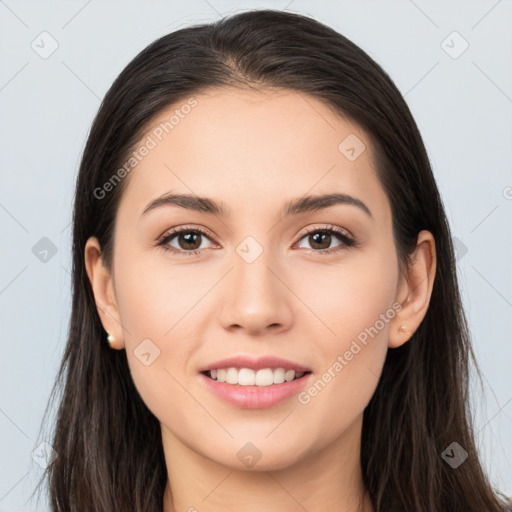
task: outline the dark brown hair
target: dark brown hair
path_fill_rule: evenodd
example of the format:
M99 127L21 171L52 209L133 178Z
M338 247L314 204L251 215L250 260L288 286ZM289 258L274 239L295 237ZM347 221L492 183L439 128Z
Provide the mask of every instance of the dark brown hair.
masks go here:
M408 106L387 73L360 48L328 26L306 16L273 10L252 10L210 23L188 27L159 38L137 55L120 74L107 93L94 120L83 155L76 184L73 225L73 300L67 345L49 403L59 400L52 445L58 455L47 468L51 509L56 512L161 512L167 477L159 421L147 408L132 382L125 351L109 350L84 265L84 247L89 236L98 237L106 266L111 269L116 211L128 179L123 179L104 200L94 194L123 164L151 121L163 109L209 89L223 87L290 90L316 97L365 130L372 142L379 178L392 206L393 235L401 269L406 269L420 230L429 230L436 239L437 269L430 305L422 324L404 346L389 350L376 392L364 412L361 457L364 481L377 512L503 512L508 504L490 484L479 460L472 429L468 392L470 364L476 367L459 292L453 246L446 216L422 139ZM440 455L455 440L470 456L455 470Z

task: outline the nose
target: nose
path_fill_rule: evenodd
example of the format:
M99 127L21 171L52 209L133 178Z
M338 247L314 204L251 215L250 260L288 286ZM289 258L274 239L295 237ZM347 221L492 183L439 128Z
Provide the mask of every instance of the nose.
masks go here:
M220 313L220 322L225 329L232 331L239 330L251 335L259 335L271 332L275 334L281 331L287 330L291 327L293 319L292 304L293 295L285 284L287 280L285 273L276 261L272 261L269 255L270 251L265 251L252 263L247 262L237 254L234 255L234 267L224 280L222 294L222 303Z

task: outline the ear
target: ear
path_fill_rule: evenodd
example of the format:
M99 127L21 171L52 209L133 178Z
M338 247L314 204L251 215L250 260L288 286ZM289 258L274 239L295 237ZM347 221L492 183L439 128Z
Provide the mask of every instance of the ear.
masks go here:
M411 264L405 274L401 273L397 292L397 299L403 307L391 322L388 344L389 348L396 348L406 343L420 325L428 310L436 272L436 253L434 236L428 231L422 230L418 235L416 248L411 258Z
M104 265L101 256L101 248L96 237L92 237L87 240L84 253L86 271L94 294L97 309L100 319L105 330L115 338L111 344L111 348L121 349L125 346L122 326L115 296L113 279L109 272Z

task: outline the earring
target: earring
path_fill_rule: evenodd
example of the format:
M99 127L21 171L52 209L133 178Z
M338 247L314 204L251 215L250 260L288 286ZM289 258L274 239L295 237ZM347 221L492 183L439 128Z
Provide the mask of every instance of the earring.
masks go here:
M112 347L112 342L116 340L115 339L114 336L109 333L107 333L108 335L107 337L107 341L110 347Z
M407 337L408 340L410 336L410 331L407 329L405 325L401 325L399 329L401 331L405 333L406 333Z

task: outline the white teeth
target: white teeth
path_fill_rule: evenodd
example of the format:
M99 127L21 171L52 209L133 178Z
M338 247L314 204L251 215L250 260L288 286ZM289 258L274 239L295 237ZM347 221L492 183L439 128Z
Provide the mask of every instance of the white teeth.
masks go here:
M236 383L247 386L251 385L255 385L256 380L255 373L252 369L242 368L238 373L237 379ZM236 373L236 369L234 369L235 371Z
M289 382L295 379L303 376L305 372L296 372L293 370L286 370L283 368L266 368L255 371L248 368L239 368L232 367L225 369L210 370L209 374L212 379L221 382L225 382L229 384L236 384L244 386L269 386L275 384L281 384L285 382Z
M228 368L226 374L226 383L231 384L237 384L238 382L238 372L236 368Z
M291 370L287 370L285 374L285 380L289 382L290 381L292 381L295 377L295 371Z
M285 370L282 368L276 368L278 369L274 370L273 377L273 383L276 384L280 384L284 382L285 380Z
M256 372L255 383L258 386L268 386L273 384L273 373L272 369L268 368L266 369L261 369Z

